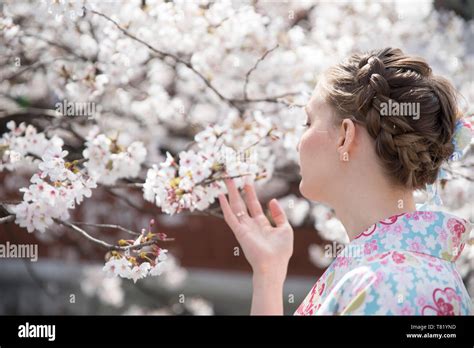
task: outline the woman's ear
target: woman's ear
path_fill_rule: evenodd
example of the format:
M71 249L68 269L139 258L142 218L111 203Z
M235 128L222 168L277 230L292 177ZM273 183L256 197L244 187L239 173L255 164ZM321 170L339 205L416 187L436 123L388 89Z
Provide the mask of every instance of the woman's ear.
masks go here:
M342 121L342 122L339 128L339 131L337 143L337 150L339 154L341 161L349 161L349 155L350 151L353 147L355 142L355 125L353 121L347 118Z

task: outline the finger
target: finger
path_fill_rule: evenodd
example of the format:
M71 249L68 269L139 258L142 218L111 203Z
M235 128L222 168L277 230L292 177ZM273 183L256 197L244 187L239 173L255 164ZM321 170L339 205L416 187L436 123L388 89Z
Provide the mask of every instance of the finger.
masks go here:
M226 179L225 182L228 191L230 206L232 210L235 214L242 213L243 211L244 215L248 215L246 206L237 188L236 187L235 182L231 179Z
M257 196L253 183L247 182L244 187L245 195L245 202L249 210L252 217L264 216L263 210Z
M272 217L275 222L276 226L282 226L288 223L288 221L285 212L276 199L272 199L269 203L270 212Z
M226 222L233 231L238 230L239 224L240 224L237 218L231 208L224 194L219 194L218 198L219 200L220 205L223 212L224 218Z

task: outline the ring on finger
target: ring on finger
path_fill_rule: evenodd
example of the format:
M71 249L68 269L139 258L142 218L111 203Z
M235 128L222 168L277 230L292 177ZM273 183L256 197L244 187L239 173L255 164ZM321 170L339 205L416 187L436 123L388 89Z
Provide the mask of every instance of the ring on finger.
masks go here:
M238 217L241 217L245 215L245 212L244 211L240 211L236 213L237 218Z

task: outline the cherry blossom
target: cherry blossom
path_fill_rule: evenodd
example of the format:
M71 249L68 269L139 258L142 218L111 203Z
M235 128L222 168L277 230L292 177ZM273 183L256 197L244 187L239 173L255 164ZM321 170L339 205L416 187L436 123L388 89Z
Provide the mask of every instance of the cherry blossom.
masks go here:
M143 189L145 199L155 203L166 213L171 214L178 213L186 209L191 211L207 209L215 200L218 194L226 191L223 179L227 177L234 177L239 188L243 185L245 176L251 179L262 179L270 175L273 169L272 162L275 158L266 151L264 146L276 138L274 125L266 119L256 116L257 122L243 121L238 121L237 126L232 133L225 131L220 126L208 127L194 136L195 144L195 149L180 152L177 160L169 152L165 161L149 169ZM233 148L242 148L242 144L244 150L237 151Z
M56 135L49 139L42 133L38 133L36 128L23 122L18 125L13 121L9 121L7 125L8 132L4 133L0 139L0 171L6 170L11 171L31 164L37 162L37 158L43 156L47 149L59 149L63 144L63 140Z
M69 209L74 209L77 204L81 203L84 197L90 197L92 193L90 190L96 187L96 180L92 177L79 171L75 173L69 169L66 168L64 160L60 157L51 156L51 154L60 152L61 156L65 154L61 149L57 149L47 152L39 166L48 171L36 173L31 177L31 185L27 188L21 188L20 191L23 192L23 201L19 204L10 207L11 212L15 214L15 222L22 227L26 227L29 233L35 230L43 232L53 223L53 219L59 219L63 220L69 218Z
M163 242L168 240L166 234L162 233L153 233L152 230L155 225L155 219L151 219L149 223L148 229L143 228L137 238L126 240L122 239L118 241L118 247L115 247L107 256L108 260L102 268L108 277L119 277L127 279L131 279L135 283L140 279L150 276L160 276L166 269L165 263L168 258L168 250L160 247L158 242Z
M247 179L257 181L263 191L282 200L292 223L296 226L312 226L324 241L346 243L344 227L328 207L290 195L290 186L298 180L298 154L296 146L302 134L305 115L301 108L308 100L320 75L326 68L354 51L372 49L383 43L427 58L436 73L448 76L463 96L460 101L464 113L471 116L474 97L472 85L473 53L466 44L474 32L474 24L454 14L436 10L429 1L401 7L400 2L315 2L311 1L240 3L228 1L147 1L145 6L136 1L45 1L37 7L18 2L4 3L0 16L0 48L5 57L0 67L0 95L3 117L11 119L0 139L0 170L7 176L26 176L30 183L13 188L22 195L20 204L6 204L16 223L30 232L36 230L44 232L58 220L68 220L70 211L89 198L98 186L136 184L144 199L158 206L164 214L213 210L216 197L225 191L224 178L233 176L239 189ZM136 281L147 275L165 275L173 259L164 260L158 245L126 254L121 250L107 261L106 273ZM453 163L451 170L440 192L447 210L474 220L471 198L472 150L461 163ZM96 111L91 119L58 115L54 106L65 101L72 103L92 103ZM464 265L472 261L472 246L467 246L458 261ZM312 246L310 251L313 261L322 255L321 250ZM414 192L418 203L425 201L426 192ZM130 247L144 241L137 238L121 246ZM39 121L38 126L24 120L25 115ZM93 202L87 216L95 217ZM315 261L321 267L327 260Z
M127 147L120 145L117 139L108 137L103 134L94 135L94 129L87 138L86 148L83 152L83 157L88 160L85 164L90 174L97 176L100 183L111 185L121 178L133 178L137 176L140 170L142 164L146 156L146 150L142 143L137 141L132 143Z

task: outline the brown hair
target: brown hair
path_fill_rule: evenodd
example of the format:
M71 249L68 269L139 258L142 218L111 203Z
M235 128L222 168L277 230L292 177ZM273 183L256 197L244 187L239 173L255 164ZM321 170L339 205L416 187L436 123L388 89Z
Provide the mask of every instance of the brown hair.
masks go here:
M326 101L336 109L336 122L346 118L351 118L355 121L364 125L370 135L375 141L375 151L383 167L394 184L411 189L421 189L435 181L441 164L453 153L452 139L456 120L459 114L456 99L456 92L450 82L442 77L433 75L430 67L424 59L404 54L400 49L387 48L362 54L353 54L345 61L330 68L325 74ZM416 117L401 117L397 115L384 115L383 107L396 104L409 103L418 107L419 112Z

